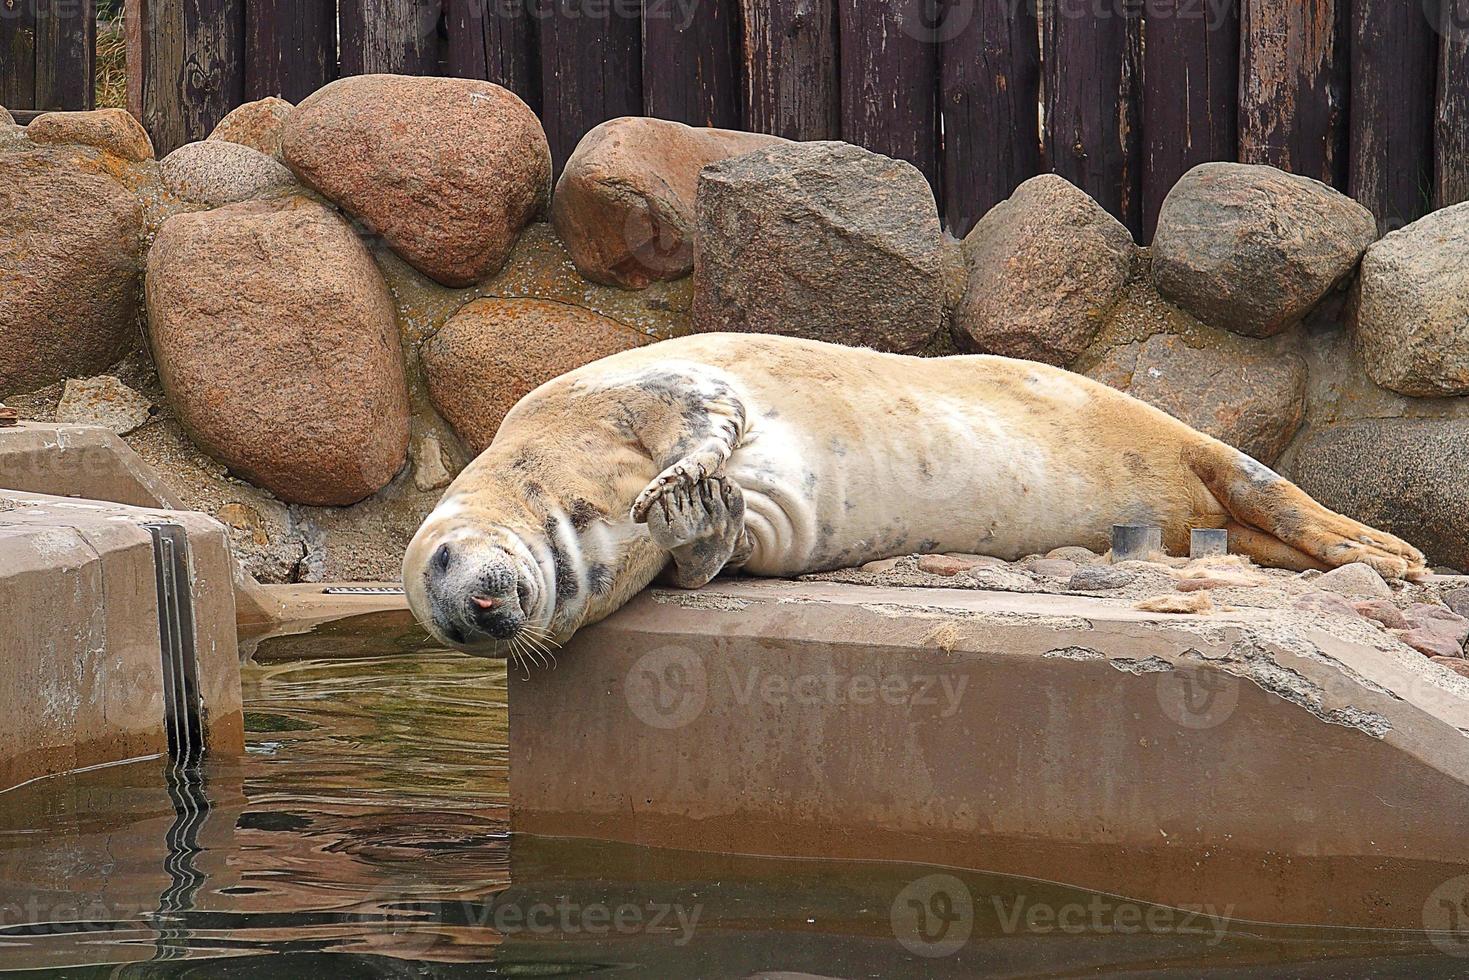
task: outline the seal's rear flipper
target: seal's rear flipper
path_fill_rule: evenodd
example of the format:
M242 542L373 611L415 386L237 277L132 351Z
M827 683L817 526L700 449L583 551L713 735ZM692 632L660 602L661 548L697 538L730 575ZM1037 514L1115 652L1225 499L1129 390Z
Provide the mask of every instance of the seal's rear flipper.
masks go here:
M1426 559L1420 551L1398 538L1331 511L1267 467L1235 449L1211 440L1208 444L1192 445L1185 450L1185 462L1229 513L1248 530L1264 531L1292 550L1332 568L1359 561L1367 564L1385 577L1395 579L1416 578L1426 574ZM1237 531L1231 531L1231 545L1235 544ZM1274 563L1262 552L1262 563ZM1249 546L1241 550L1250 555Z

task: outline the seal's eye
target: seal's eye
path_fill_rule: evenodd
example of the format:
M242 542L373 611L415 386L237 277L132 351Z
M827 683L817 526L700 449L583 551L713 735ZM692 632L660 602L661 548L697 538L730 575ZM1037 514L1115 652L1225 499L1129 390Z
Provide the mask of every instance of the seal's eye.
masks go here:
M530 611L530 591L529 584L522 579L517 578L517 594L522 611L528 614Z
M433 568L440 573L447 571L451 561L452 555L448 544L441 544L434 553L431 562Z

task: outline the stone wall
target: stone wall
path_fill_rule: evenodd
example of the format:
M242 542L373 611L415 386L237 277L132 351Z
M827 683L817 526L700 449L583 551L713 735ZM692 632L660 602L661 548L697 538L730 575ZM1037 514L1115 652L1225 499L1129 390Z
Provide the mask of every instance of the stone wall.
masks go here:
M701 330L777 332L912 353L988 352L1041 359L1087 373L1145 399L1280 468L1329 504L1410 538L1444 566L1469 567L1469 514L1458 462L1469 439L1469 204L1443 210L1379 241L1367 211L1324 185L1265 167L1211 163L1186 174L1165 202L1151 254L1089 197L1055 175L1030 179L959 242L944 235L928 184L912 166L842 143L794 143L649 119L612 120L588 134L552 192L544 133L511 92L471 80L365 76L336 81L295 107L275 98L237 108L210 138L156 161L143 131L118 112L52 114L0 132L0 341L0 397L28 418L105 423L164 474L184 503L225 521L250 570L265 581L393 578L403 545L456 472L490 441L504 412L535 385L577 365L635 344Z

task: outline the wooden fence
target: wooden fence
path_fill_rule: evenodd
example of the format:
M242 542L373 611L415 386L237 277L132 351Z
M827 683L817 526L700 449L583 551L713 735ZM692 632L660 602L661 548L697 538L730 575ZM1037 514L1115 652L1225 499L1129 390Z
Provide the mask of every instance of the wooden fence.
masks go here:
M1022 179L1049 168L1082 186L1147 241L1167 190L1190 165L1219 158L1269 163L1334 184L1370 206L1386 228L1401 225L1430 209L1469 198L1469 0L128 0L130 102L162 152L205 135L231 106L270 94L296 101L337 76L372 71L485 77L515 90L542 116L558 167L590 126L621 114L649 114L691 123L767 131L798 139L844 138L913 163L931 180L949 229L960 234ZM0 0L0 96L6 105L86 103L77 83L91 35L86 16L53 17L51 9L90 10L91 0Z

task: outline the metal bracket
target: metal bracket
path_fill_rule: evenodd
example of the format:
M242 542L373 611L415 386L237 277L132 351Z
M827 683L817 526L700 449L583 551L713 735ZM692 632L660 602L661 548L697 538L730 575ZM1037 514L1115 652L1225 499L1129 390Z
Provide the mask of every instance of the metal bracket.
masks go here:
M160 632L166 727L170 756L176 766L195 766L201 759L205 748L202 719L202 703L199 691L192 585L189 569L189 547L185 528L175 524L145 524L153 539L155 563L155 579Z

